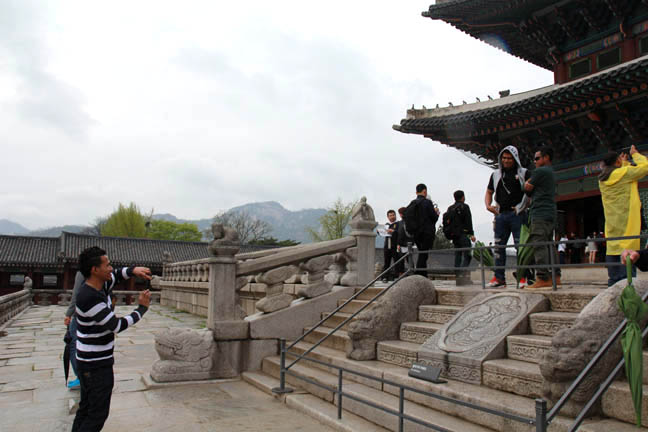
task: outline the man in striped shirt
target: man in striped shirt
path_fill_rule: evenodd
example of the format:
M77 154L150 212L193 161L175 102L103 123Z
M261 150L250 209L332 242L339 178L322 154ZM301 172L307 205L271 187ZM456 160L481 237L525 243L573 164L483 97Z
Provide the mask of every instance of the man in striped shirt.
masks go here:
M73 432L100 431L109 414L111 395L114 382L113 369L114 360L113 353L115 334L125 330L138 321L147 310L150 303L150 292L147 290L139 294L139 305L131 314L120 318L113 313L111 301L108 294L114 285L133 276L151 280L151 271L145 267L133 267L113 269L105 251L95 246L84 250L79 256L80 270L86 280L78 292L76 302L77 335L76 356L81 388L81 398L72 429Z

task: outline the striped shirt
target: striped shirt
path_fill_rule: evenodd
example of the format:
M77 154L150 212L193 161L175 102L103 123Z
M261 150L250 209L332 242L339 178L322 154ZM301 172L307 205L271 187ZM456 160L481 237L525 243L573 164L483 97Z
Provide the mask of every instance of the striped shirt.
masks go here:
M109 294L114 285L132 276L133 267L127 268L115 269L112 274L112 280L105 283L103 289L99 291L85 283L80 288L76 301L77 336L76 349L76 357L81 367L92 368L114 365L113 353L115 334L125 330L130 326L139 321L148 308L140 305L130 314L124 317L117 317L113 312Z

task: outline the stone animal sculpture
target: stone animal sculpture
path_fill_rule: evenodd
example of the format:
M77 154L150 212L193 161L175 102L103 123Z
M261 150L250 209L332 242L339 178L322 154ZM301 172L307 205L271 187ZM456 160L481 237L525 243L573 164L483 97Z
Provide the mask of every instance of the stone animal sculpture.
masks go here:
M208 247L209 252L213 255L222 255L223 250L235 248L237 252L240 241L238 232L232 228L219 223L213 223L211 227L214 238L210 243ZM226 253L224 254L228 255L231 253Z
M373 229L377 224L375 217L374 212L371 206L367 203L367 199L363 196L357 204L352 208L351 217L351 221L349 225L354 229L361 229L359 230L368 229Z
M397 283L385 294L366 310L359 314L355 321L350 323L348 333L351 340L351 347L347 353L347 357L357 360L371 360L376 358L376 346L379 341L397 339L402 322L417 321L418 309L419 305L434 304L436 300L436 291L432 282L423 276L415 275L403 279Z
M159 332L155 336L155 347L160 359L152 365L151 377L156 381L165 382L206 379L215 378L218 374L215 369L216 347L212 331L208 330L198 330L178 328L172 328Z
M552 338L551 347L540 361L540 370L543 377L543 395L553 402L557 401L565 392L569 386L623 320L624 316L617 305L617 300L626 284L627 280L622 280L595 297L581 312L571 328L561 330ZM618 339L585 379L561 411L562 415L576 416L622 357L622 349ZM636 280L632 283L641 296L648 290L648 282ZM600 411L600 402L591 409L590 414L595 414Z

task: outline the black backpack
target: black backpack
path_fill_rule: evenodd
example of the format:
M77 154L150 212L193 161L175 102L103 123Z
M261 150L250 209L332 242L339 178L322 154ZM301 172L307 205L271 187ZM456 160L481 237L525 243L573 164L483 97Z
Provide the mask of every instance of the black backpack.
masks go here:
M405 210L403 214L403 219L405 223L404 230L408 237L415 237L422 231L424 223L420 206L420 200L414 198L408 205Z
M461 213L461 205L453 204L447 210L442 217L442 229L445 237L449 240L455 240L461 235L462 229L460 217Z

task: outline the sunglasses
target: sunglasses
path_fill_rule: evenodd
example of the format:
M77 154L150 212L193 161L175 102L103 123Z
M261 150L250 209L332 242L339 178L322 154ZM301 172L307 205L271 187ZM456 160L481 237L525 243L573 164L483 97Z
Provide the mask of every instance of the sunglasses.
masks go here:
M543 157L535 157L535 159L533 160L537 161L541 159Z

